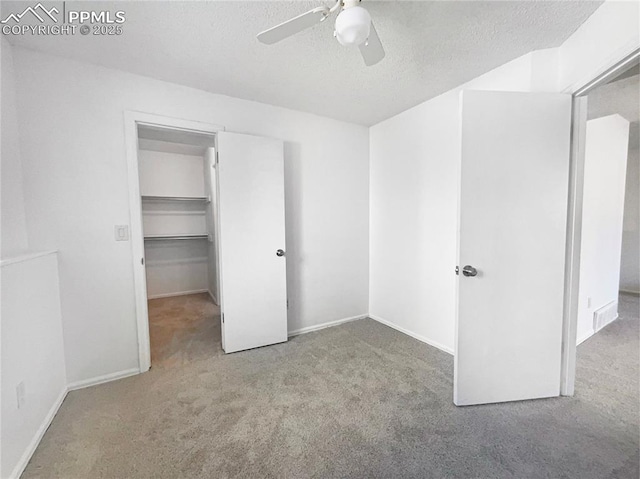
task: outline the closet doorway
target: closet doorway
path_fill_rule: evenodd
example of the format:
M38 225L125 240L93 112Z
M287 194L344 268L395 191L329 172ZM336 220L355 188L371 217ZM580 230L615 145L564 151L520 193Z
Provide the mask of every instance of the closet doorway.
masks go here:
M125 116L129 178L129 189L140 369L145 372L152 365L165 365L287 341L286 251L285 243L283 143L279 140L227 132L222 128L197 122L173 119L128 111Z
M214 211L216 194L215 167L215 135L166 129L142 125L138 127L138 162L148 308L151 364L168 366L222 352L221 341L218 281L218 265Z

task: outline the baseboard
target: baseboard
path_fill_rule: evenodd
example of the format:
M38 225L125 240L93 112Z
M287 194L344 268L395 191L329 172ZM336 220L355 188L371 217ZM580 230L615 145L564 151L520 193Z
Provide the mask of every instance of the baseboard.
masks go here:
M218 301L214 294L209 290L208 289L208 293L212 300L216 305L219 305Z
M453 355L454 353L453 349L450 348L430 339L412 332L393 323L380 317L373 315L369 315L370 318L378 322L420 341L436 348L440 350L449 354Z
M11 473L9 477L11 479L18 479L23 472L41 441L45 433L52 422L63 402L69 389L65 387L56 400L45 417L41 425Z
M134 368L89 379L71 383L66 386L53 404L29 445L14 468L9 477L11 479L18 479L23 472L41 441L45 433L49 427L67 395L71 391L105 383L134 375L139 374L139 368Z
M202 293L211 293L206 289L199 289L201 290L196 290L180 292L168 293L148 296L148 300L182 296Z
M576 345L579 345L588 339L595 334L595 331L592 329L582 336L578 338L577 337Z
M70 391L81 389L109 382L139 374L140 372L139 368L133 368L92 378L71 383L68 385L67 390Z
M328 322L291 331L288 332L288 337L293 337L299 335L308 333L335 326L369 317L368 315L364 314L363 315L359 315Z
M640 291L626 290L620 289L619 292L625 294L637 296L640 296Z

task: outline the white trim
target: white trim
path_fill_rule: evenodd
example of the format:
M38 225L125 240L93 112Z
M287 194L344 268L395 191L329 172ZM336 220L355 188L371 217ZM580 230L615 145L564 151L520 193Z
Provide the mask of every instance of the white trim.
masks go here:
M65 386L52 406L28 446L23 453L9 476L9 479L18 479L24 471L45 434L63 403L68 393L72 391L89 387L121 379L135 375L140 374L140 370L136 367L131 369L125 370L89 379L71 383Z
M568 87L563 92L573 93L572 142L570 164L570 192L568 216L563 324L560 392L561 396L573 396L575 387L576 361L576 346L590 337L593 333L588 336L577 338L578 306L582 217L582 197L584 182L584 145L586 137L586 115L587 103L583 97L602 80L611 79L610 75L622 73L619 68L621 64L627 64L631 56L638 55L639 47L636 39L612 53L610 57L591 73L590 78L583 78L580 82Z
M2 267L17 263L29 261L37 258L53 254L57 254L58 250L49 250L45 251L40 251L22 254L17 256L8 257L1 260L0 265Z
M128 181L132 259L132 264L134 276L134 286L136 309L137 336L139 352L139 372L147 372L151 365L146 282L146 270L141 260L145 257L142 221L142 205L139 182L138 145L137 125L144 125L167 129L197 132L215 135L218 131L224 131L224 127L200 122L134 111L124 111L125 140L128 175Z
M420 335L412 332L389 321L377 316L373 315L369 315L369 319L370 318L378 322L420 341L438 349L451 355L455 355L453 349L443 345L435 341Z
M137 334L139 353L139 367L142 372L147 371L150 366L150 353L146 280L146 268L141 264L141 260L144 256L144 243L142 223L142 202L140 194L139 180L137 120L139 118L135 113L124 111L126 153L127 155L129 197L131 242L134 278L134 290L136 301L136 312Z
M294 330L288 332L288 336L289 338L300 335L317 331L327 328L358 320L370 317L366 314L364 314L327 322L315 325Z
M597 68L586 74L579 80L563 89L562 93L569 93L578 96L585 95L597 87L609 81L619 74L624 72L626 66L633 67L633 61L637 60L640 49L639 40L633 39L626 44L615 51Z
M68 391L72 391L106 383L136 375L142 373L137 367L125 370L116 372L88 379L78 381L68 384L67 389Z
M9 476L10 479L18 479L24 471L32 456L39 445L45 433L49 427L62 404L68 392L68 388L65 386L45 417L39 428L12 471Z
M577 339L576 344L577 347L579 345L591 337L595 334L595 331L592 329L585 334Z
M208 293L210 297L215 304L219 306L219 304L217 299L213 293L212 294L211 290L207 290Z
M573 396L575 388L575 380L578 312L582 226L583 195L587 108L587 97L574 97L572 99L571 149L569 162L569 196L568 200L565 255L562 339L561 362L560 394L564 396Z
M208 289L198 289L200 290L195 290L179 292L167 293L149 296L148 298L149 300L166 298L173 297L183 296L195 294L206 293L210 293Z

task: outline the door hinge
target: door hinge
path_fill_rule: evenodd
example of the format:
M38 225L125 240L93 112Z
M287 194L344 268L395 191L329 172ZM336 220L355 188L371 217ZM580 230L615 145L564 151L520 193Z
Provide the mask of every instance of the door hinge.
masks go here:
M289 302L287 298L286 303L287 310L289 307Z
M225 322L224 319L224 314L223 312L221 316L222 318L222 322L224 323Z
M219 163L219 155L217 151L216 150L215 157L215 162L217 166Z
M141 264L144 265L144 258L141 258Z

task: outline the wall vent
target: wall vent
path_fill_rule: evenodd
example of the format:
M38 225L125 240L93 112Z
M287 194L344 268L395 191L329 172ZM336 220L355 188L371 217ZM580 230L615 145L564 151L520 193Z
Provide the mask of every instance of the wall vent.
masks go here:
M618 317L618 301L613 301L595 311L594 312L593 327L595 333L613 321Z

